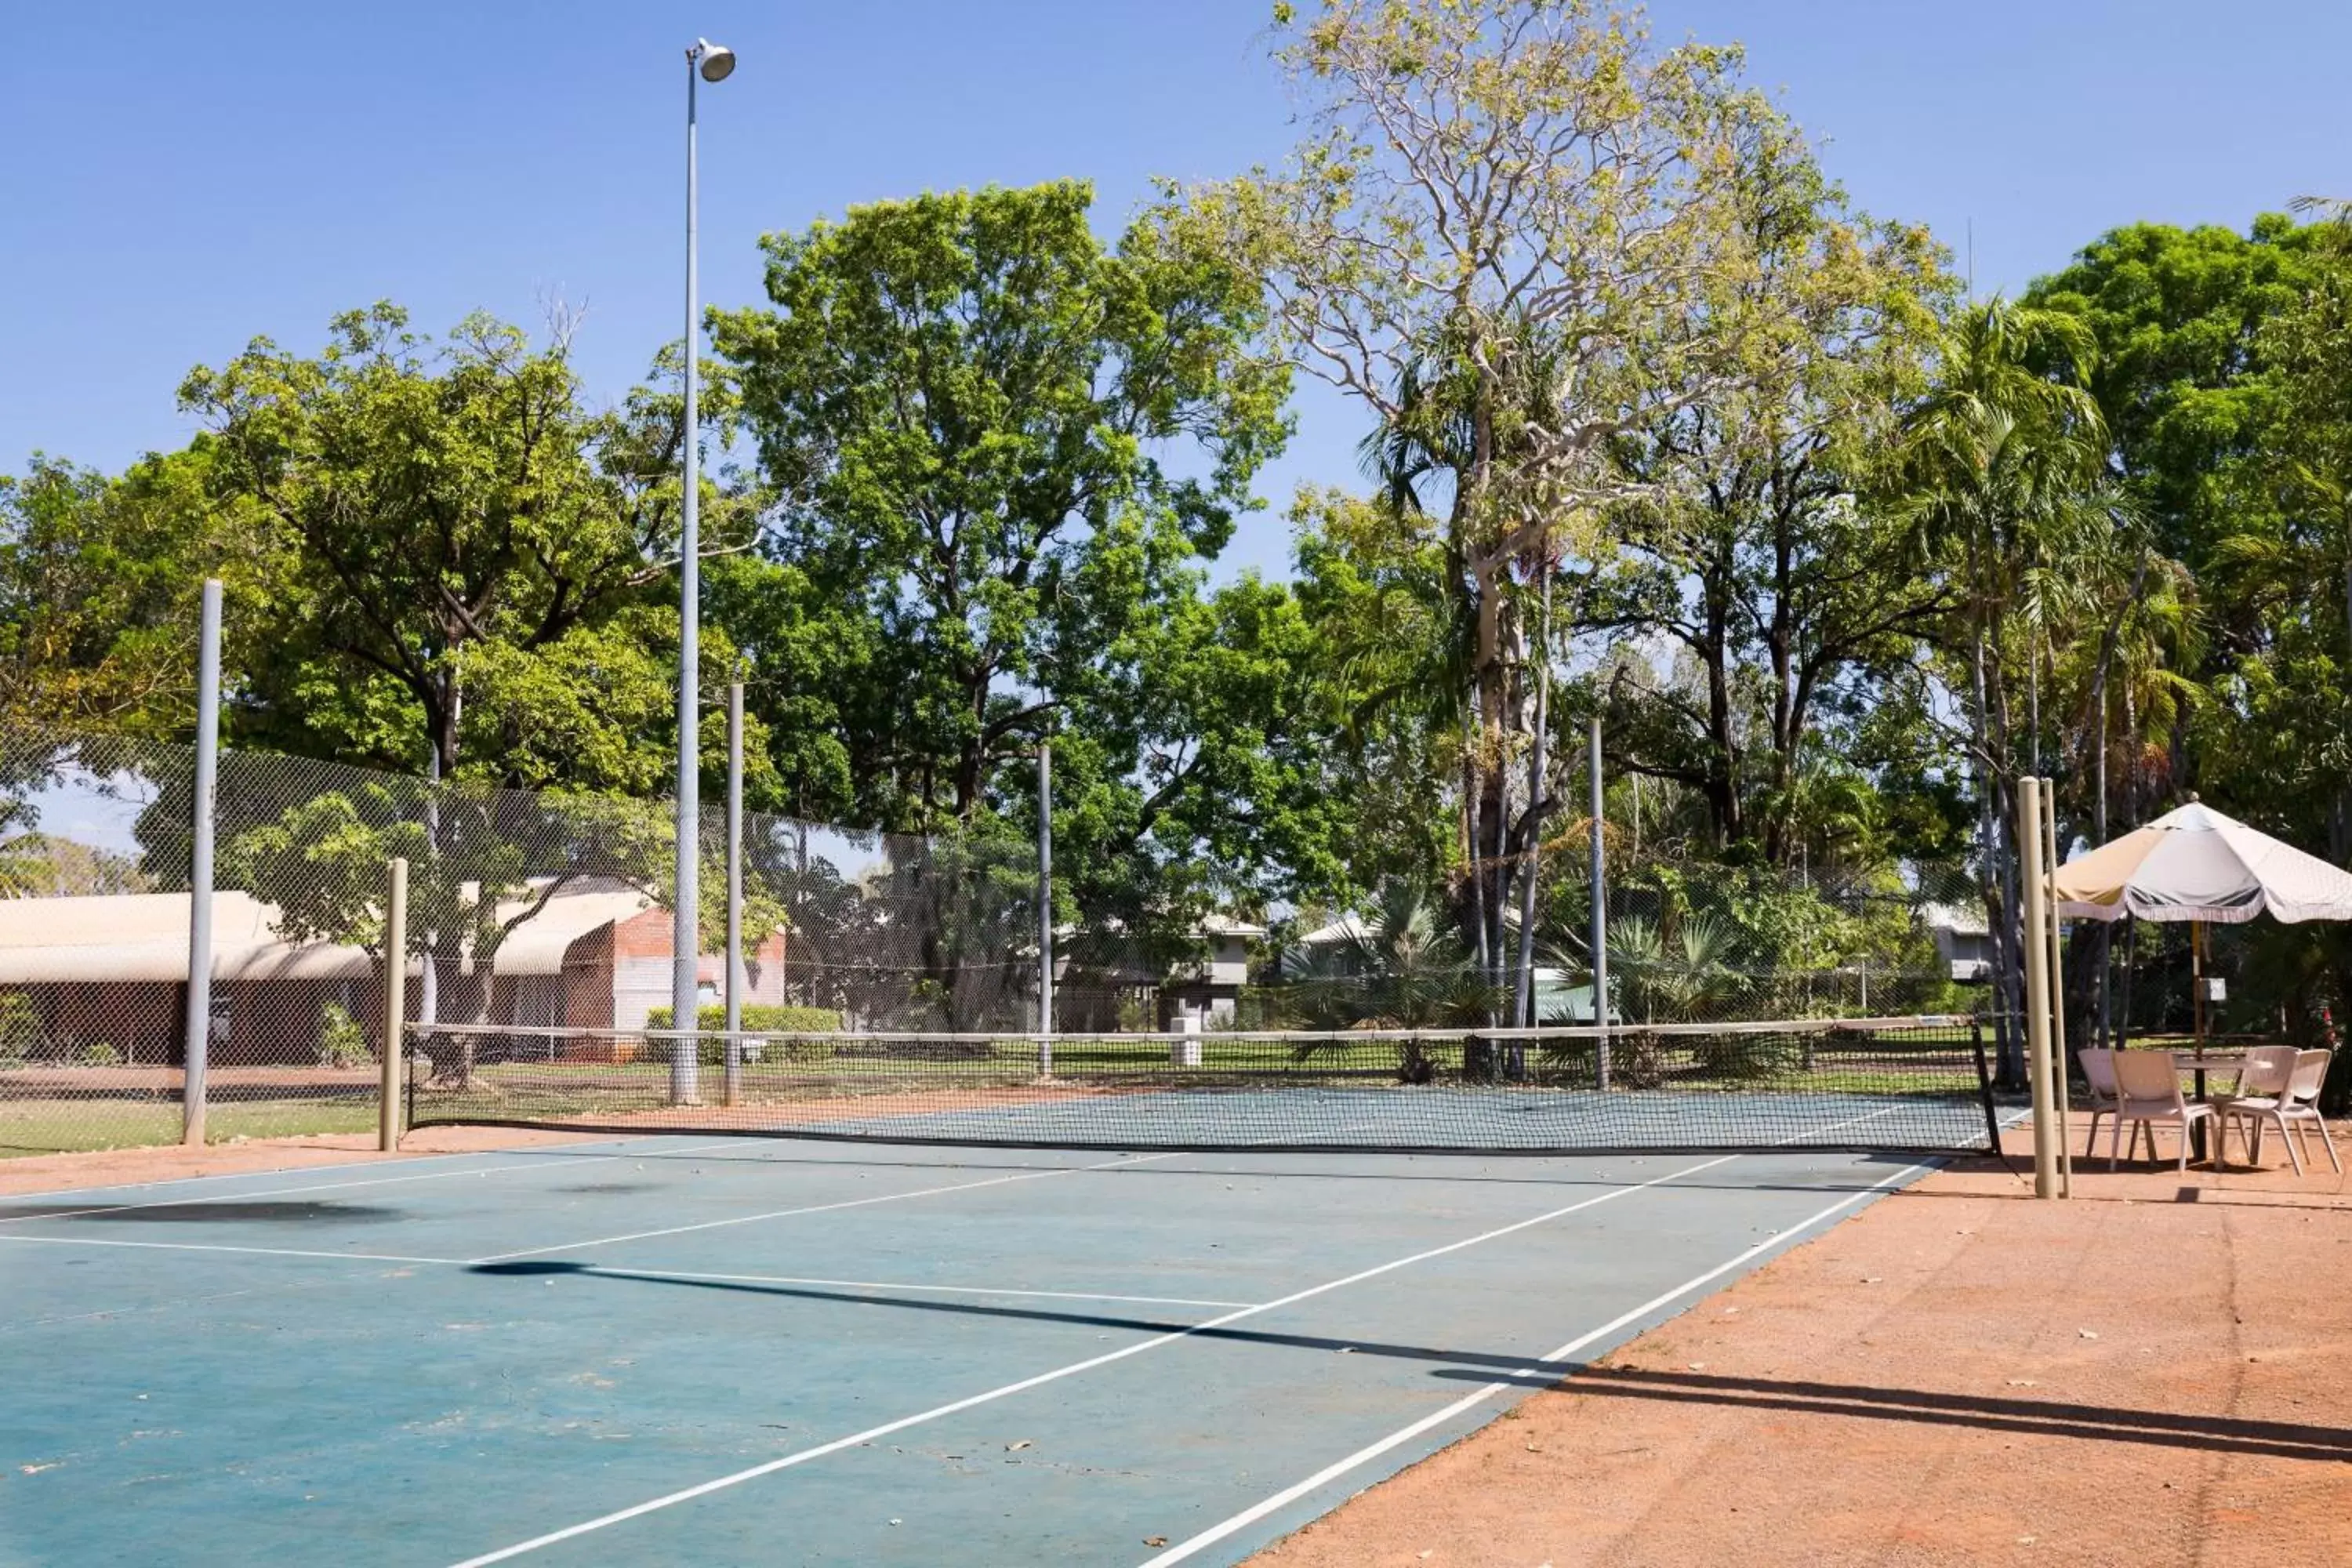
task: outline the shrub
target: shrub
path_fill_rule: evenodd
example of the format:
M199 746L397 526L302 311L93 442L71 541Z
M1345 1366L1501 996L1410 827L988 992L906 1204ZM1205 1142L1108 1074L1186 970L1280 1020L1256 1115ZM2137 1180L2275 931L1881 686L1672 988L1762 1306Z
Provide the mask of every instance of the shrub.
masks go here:
M1703 1076L1727 1080L1746 1080L1771 1078L1796 1072L1803 1066L1804 1047L1798 1037L1783 1034L1739 1034L1706 1037L1696 1043L1695 1055Z
M121 1053L111 1043L100 1041L83 1047L79 1058L81 1065L97 1068L113 1067L121 1064Z
M31 998L23 992L0 993L0 1061L17 1061L26 1058L39 1037L40 1024L38 1013Z
M1668 1076L1665 1050L1659 1036L1643 1030L1615 1036L1612 1047L1612 1074L1614 1086L1629 1089L1648 1089L1661 1088Z
M842 1015L835 1009L782 1005L750 1005L742 1007L742 1029L752 1032L804 1033L835 1033L842 1029ZM696 1028L715 1032L724 1027L724 1008L720 1005L704 1005L698 1010ZM665 1006L654 1008L647 1019L648 1028L666 1029L671 1026L673 1008Z
M374 1059L361 1026L349 1010L339 1002L330 1001L320 1005L317 1057L320 1066L334 1068L350 1068L363 1066Z
M842 1029L842 1015L835 1009L780 1005L748 1005L741 1009L743 1032L779 1035L836 1033ZM745 1042L743 1060L821 1060L832 1055L831 1041L782 1039ZM724 1039L700 1038L697 1058L700 1066L721 1067L726 1062ZM724 1006L709 1005L698 1009L697 1029L714 1033L724 1029ZM667 1063L675 1042L666 1039L646 1040L642 1060ZM666 1006L654 1009L647 1017L648 1029L670 1028L674 1009Z

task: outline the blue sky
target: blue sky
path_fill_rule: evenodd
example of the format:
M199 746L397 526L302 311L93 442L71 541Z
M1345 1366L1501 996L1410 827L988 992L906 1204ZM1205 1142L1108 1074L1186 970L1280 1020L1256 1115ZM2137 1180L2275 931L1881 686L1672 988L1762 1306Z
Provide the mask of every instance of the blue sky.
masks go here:
M314 349L331 312L390 296L436 331L476 307L535 324L548 295L588 309L576 354L593 392L617 397L679 324L682 49L699 32L735 47L741 68L705 97L704 297L729 305L759 298L758 236L866 201L933 188L1083 175L1097 183L1102 226L1114 230L1159 174L1207 178L1279 156L1293 138L1283 89L1262 54L1270 0L904 0L893 5L634 4L88 4L8 0L0 18L0 472L37 448L109 467L186 437L173 393L191 364L223 361L257 333ZM2110 226L2140 218L2237 226L2306 190L2352 195L2352 141L2342 121L2341 63L2352 55L2352 5L2308 0L1980 1L1966 8L1889 0L1666 0L1651 11L1659 35L1746 42L1753 76L1820 138L1830 167L1871 211L1927 223L1958 253L1971 227L1979 289L2016 288ZM1261 489L1279 501L1297 481L1348 482L1360 416L1328 393L1302 397L1300 437ZM1286 542L1277 507L1245 522L1227 563L1281 568Z

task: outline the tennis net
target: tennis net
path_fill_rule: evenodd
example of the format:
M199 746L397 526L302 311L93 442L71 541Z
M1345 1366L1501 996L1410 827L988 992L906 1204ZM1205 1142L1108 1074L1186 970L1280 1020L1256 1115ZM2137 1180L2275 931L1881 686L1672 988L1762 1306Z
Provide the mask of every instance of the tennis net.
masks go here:
M1979 1030L1968 1016L1914 1016L1639 1026L1170 1034L735 1033L445 1025L410 1026L409 1125L453 1123L1073 1149L1560 1153L1796 1148L1934 1152L1996 1148L1999 1122Z

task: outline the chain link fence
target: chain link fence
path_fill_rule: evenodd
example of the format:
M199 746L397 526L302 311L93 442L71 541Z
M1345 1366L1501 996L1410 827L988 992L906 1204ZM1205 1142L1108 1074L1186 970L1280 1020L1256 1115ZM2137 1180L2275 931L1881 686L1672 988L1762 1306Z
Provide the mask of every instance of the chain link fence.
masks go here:
M411 865L404 1011L412 1021L467 1026L428 1059L460 1081L480 1063L543 1049L549 1027L630 1032L669 1025L673 972L674 815L668 803L438 783L296 757L222 751L217 767L206 1133L214 1140L373 1128L385 1014L384 897L393 858ZM21 1153L173 1142L180 1136L185 1074L194 760L191 748L125 738L18 731L0 735L0 1152ZM1037 1009L1034 848L1018 840L851 832L754 812L742 821L741 999L752 1023L802 1028L1035 1028ZM725 814L713 807L701 817L700 1026L717 1027L726 984Z
M218 760L206 1126L213 1140L373 1128L385 1014L384 891L392 858L410 863L404 1015L416 1029L425 1082L461 1092L491 1065L571 1057L593 1066L673 1052L673 811L668 803L438 783L302 758L224 751ZM18 731L0 735L0 1152L15 1153L176 1142L184 1087L194 770L190 748L119 737ZM952 834L894 836L749 812L742 820L740 973L743 1028L797 1032L1036 1033L1041 1029L1037 847L1002 823ZM1915 868L1798 877L1631 855L1610 868L1608 1025L1626 1026L1972 1013L1984 1000L1984 909L1964 872ZM1226 910L1172 921L1157 933L1083 908L1055 933L1054 1031L1066 1034L1489 1026L1516 1009L1516 946L1480 967L1460 943L1461 916L1441 889L1388 890L1359 910L1287 911L1256 921ZM1535 1024L1567 1027L1595 1022L1585 867L1565 855L1547 866L1530 978ZM725 814L713 806L701 818L698 1032L719 1029L728 976ZM692 1047L715 1067L724 1045L709 1037Z

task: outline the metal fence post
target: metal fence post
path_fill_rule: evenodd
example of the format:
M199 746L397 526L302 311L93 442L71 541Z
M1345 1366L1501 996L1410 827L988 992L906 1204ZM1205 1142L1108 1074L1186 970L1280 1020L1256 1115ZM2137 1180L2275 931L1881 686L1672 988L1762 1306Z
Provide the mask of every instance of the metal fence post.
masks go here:
M1589 763L1591 806L1591 931L1592 985L1592 1014L1596 1028L1596 1087L1604 1091L1611 1087L1611 1035L1609 1020L1605 848L1603 829L1604 784L1601 718L1595 713L1589 726Z
M1040 1078L1053 1075L1054 982L1051 805L1052 802L1050 742L1041 742L1038 752L1038 886L1040 959L1040 1003L1037 1060Z
M1984 1115L1988 1139L1987 1148L1990 1153L2002 1157L2000 1120L1992 1089L1992 1077L1986 1055L1981 1017L1971 1014L1969 1020L1971 1050L1977 1072L1979 1101Z
M404 1125L404 996L408 862L402 857L390 860L385 918L384 1033L382 1058L379 1128L380 1150L395 1152Z
M206 1142L214 862L222 590L219 579L206 579L202 589L196 728L192 793L189 947L183 1101L183 1142L199 1148Z
M726 809L726 909L724 1018L724 1103L733 1107L740 1096L742 1050L740 1037L745 975L741 952L743 900L742 872L743 755L743 685L738 680L729 688L728 732L729 773Z

